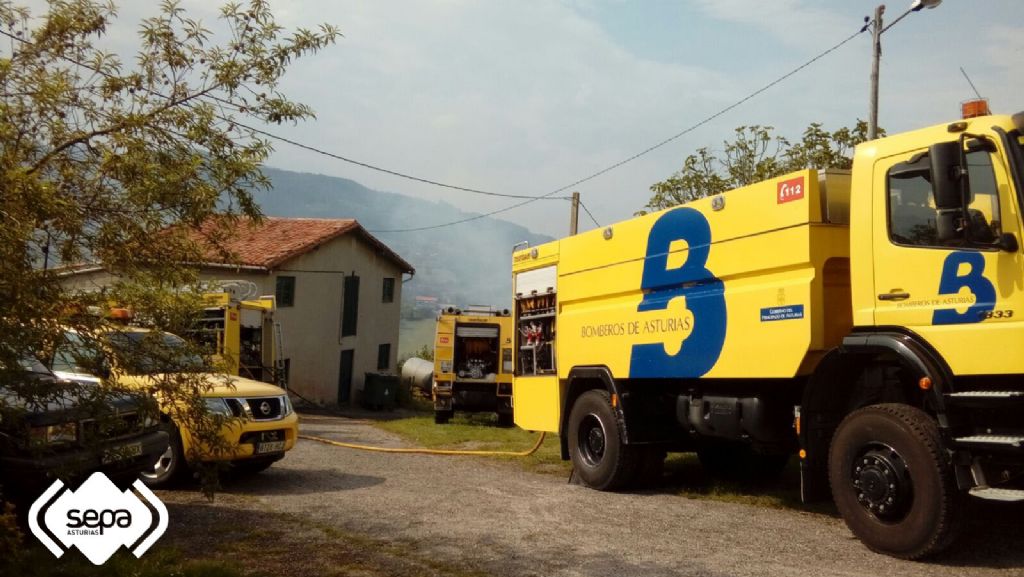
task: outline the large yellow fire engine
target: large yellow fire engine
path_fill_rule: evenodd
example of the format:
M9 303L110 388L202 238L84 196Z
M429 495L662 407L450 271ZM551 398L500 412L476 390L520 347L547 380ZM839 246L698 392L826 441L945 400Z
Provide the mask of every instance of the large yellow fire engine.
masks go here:
M920 558L945 548L955 537L965 496L1024 501L1024 323L1024 222L1024 113L1013 116L979 116L859 144L851 171L802 171L513 253L516 335L515 420L522 428L560 433L563 453L584 485L604 490L625 487L659 468L667 451L695 451L708 468L739 476L779 471L790 454L799 453L804 499L831 494L852 532L873 549L904 558Z

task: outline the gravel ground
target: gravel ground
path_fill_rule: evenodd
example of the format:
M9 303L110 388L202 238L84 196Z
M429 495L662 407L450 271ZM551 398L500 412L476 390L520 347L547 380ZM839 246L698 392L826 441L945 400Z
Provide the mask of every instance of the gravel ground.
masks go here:
M972 521L955 548L933 563L904 562L870 552L854 538L839 518L796 510L784 510L678 497L666 489L625 494L602 493L566 483L565 478L524 472L514 463L475 458L385 454L340 448L303 440L284 460L259 476L229 483L212 506L190 491L162 492L174 519L211 509L249 519L262 510L288 515L299 524L336 530L352 549L355 535L363 546L396 552L415 559L392 573L483 574L502 576L709 576L842 575L954 576L1024 575L1024 505L973 503ZM303 433L345 441L383 446L403 446L401 440L372 426L367 420L309 415L302 420ZM321 535L310 548L289 553L296 560L318 555L317 550L331 543ZM444 561L426 572L423 559ZM280 567L266 569L288 573Z

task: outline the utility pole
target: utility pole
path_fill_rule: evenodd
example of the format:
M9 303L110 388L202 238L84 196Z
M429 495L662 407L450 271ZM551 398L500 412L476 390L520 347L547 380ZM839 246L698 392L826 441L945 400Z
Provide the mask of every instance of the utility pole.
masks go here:
M570 236L578 234L578 221L580 201L580 192L573 192L571 201L570 224Z
M871 74L871 85L870 104L867 139L872 140L877 139L878 115L879 79L879 74L881 50L881 34L883 30L882 19L885 9L885 5L878 5L875 10L872 26L873 41L872 39L873 50L873 54Z
M873 20L864 26L872 26L872 34L873 38L870 104L867 137L869 141L877 138L878 122L879 73L881 50L881 34L913 12L918 12L925 8L932 9L941 4L942 0L913 0L910 7L887 26L883 26L882 17L886 8L883 4L876 7Z

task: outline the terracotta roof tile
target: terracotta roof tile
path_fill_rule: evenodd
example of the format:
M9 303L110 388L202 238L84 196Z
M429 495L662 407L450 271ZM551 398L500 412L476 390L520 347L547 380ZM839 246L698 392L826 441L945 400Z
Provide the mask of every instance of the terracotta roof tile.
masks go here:
M235 222L220 220L209 220L190 235L203 247L207 264L236 264L274 269L283 263L337 237L350 233L354 233L399 265L404 272L414 273L413 267L393 251L369 233L355 219L332 219L264 217L261 224L257 224L246 218Z

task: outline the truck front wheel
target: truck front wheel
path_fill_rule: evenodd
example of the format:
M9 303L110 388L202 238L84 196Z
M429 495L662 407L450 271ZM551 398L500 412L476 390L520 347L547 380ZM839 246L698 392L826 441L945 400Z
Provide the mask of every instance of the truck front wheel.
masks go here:
M904 559L919 559L939 552L954 540L962 517L963 496L957 489L951 464L941 445L941 437L935 421L920 409L901 404L881 404L862 408L848 415L838 427L832 441L829 458L829 475L835 503L850 530L870 549Z
M580 480L588 487L600 490L612 490L623 487L631 481L635 473L636 457L634 447L625 445L622 441L616 419L607 392L603 390L591 390L582 394L573 405L568 422L568 441L570 454L574 469Z
M154 464L152 469L140 473L141 480L148 486L154 488L165 488L183 479L189 471L189 467L185 457L179 429L170 421L165 419L161 427L168 433L169 443L167 449Z

